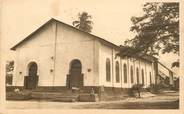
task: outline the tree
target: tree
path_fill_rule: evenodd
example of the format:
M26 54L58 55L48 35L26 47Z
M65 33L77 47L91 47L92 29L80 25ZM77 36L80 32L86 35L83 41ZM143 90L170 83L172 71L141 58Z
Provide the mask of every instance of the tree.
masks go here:
M89 15L87 12L81 12L83 13L79 13L78 16L78 20L77 21L73 21L73 26L74 26L79 29L86 32L90 33L92 30L92 26L93 22L91 21L92 17L93 16Z
M14 61L7 61L6 66L6 72L12 72L14 69Z
M7 61L6 64L6 84L7 84L11 85L12 83L13 73L12 73L14 69L14 61Z
M179 67L179 58L178 60L174 62L171 64L171 68L175 67Z
M125 47L129 49L130 47L131 49L130 54L133 54L135 57L135 53L138 56L145 54L152 55L157 55L161 52L162 54L171 52L177 54L179 54L179 3L175 2L167 3L159 3L153 2L155 3L147 3L143 5L143 9L144 13L142 16L138 17L132 17L131 20L133 24L130 30L136 34L134 38L129 40L125 40ZM120 51L120 54L124 52ZM139 54L142 53L144 54Z

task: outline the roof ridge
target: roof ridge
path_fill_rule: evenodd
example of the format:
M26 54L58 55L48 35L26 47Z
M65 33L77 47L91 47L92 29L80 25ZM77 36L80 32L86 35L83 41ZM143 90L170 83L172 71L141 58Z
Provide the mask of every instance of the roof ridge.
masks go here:
M63 22L60 20L53 17L49 17L51 18L49 19L45 22L42 24L36 29L28 35L26 36L28 37L26 37L11 48L9 49L14 50L18 47L18 46L30 38L31 34L32 35L40 29L45 25L51 21L54 20L68 26L74 29L82 32L89 35L93 35L92 36L97 38L108 43L110 43L110 44L119 48L119 46L105 39L93 34L83 31L74 27L73 26Z

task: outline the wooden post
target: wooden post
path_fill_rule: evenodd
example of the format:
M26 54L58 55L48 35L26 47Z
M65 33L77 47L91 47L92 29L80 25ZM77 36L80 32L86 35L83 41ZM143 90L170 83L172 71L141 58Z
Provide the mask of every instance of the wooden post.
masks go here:
M174 86L173 73L174 72L169 71L169 79L170 77L169 82L172 87Z
M157 83L158 81L158 61L156 60L154 61L154 65L155 77L155 84L159 84Z

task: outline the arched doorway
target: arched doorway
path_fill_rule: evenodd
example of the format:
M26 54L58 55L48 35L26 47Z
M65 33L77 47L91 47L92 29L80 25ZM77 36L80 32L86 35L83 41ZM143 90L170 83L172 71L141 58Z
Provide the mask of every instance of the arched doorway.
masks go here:
M36 63L34 62L30 62L32 63L29 63L27 67L28 71L27 75L28 73L28 76L25 76L25 78L24 85L25 89L35 89L36 88L38 84L38 80L37 71L38 67Z
M74 87L77 88L81 88L83 85L83 78L82 69L82 65L80 61L76 59L74 61L73 59L70 63L70 68L69 75L68 79L69 77L68 82L69 80L68 85L70 89Z

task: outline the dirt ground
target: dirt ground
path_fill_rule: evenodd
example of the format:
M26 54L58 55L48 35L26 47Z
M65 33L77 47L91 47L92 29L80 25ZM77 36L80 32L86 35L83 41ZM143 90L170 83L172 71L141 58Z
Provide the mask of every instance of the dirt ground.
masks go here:
M178 109L179 107L179 94L178 92L168 91L160 94L154 95L156 96L141 98L126 98L125 100L115 101L109 101L91 102L58 102L40 101L7 101L6 106L9 109L50 109Z

